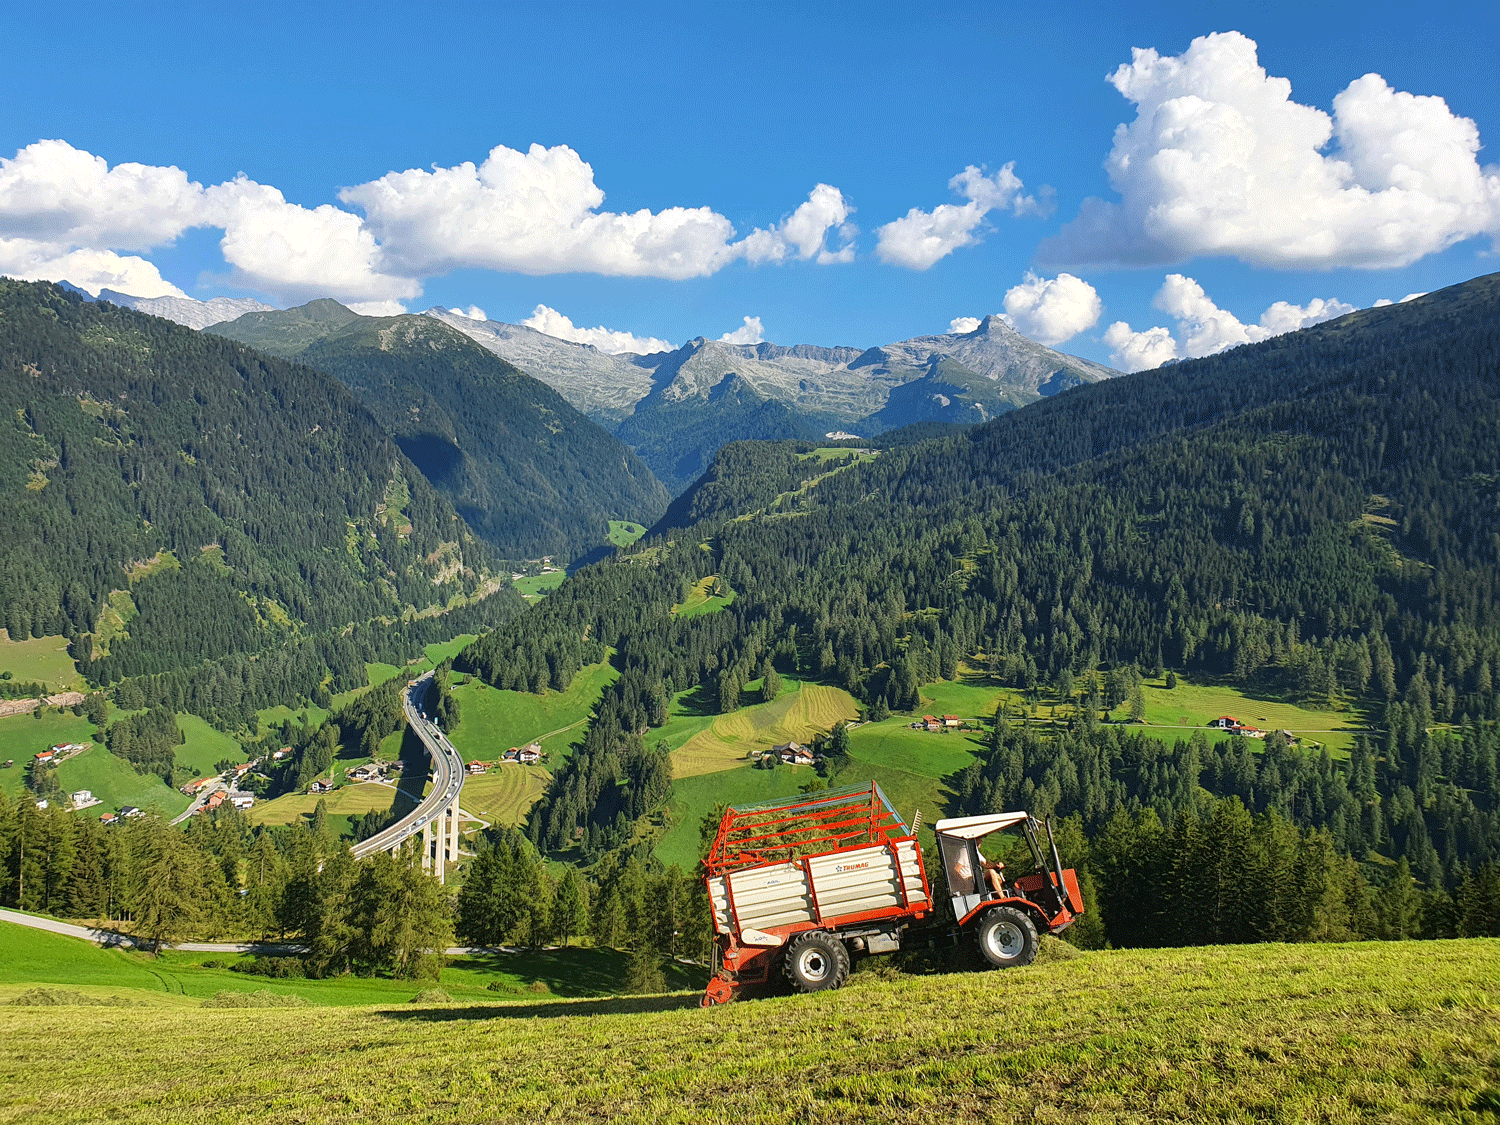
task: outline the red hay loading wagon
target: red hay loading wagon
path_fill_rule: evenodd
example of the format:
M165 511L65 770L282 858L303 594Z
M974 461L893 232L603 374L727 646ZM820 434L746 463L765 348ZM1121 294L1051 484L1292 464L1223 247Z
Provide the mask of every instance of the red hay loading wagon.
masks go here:
M897 951L912 930L928 938L973 936L988 963L1001 967L1030 963L1035 953L1038 932L1060 933L1083 911L1075 873L1062 868L1047 825L1051 865L1040 848L1037 822L1023 812L953 819L935 825L949 886L947 901L935 903L915 834L921 815L910 831L875 782L866 787L826 791L727 809L704 865L715 933L715 968L703 1001L705 1006L773 989L782 979L803 993L840 986L848 976L852 956ZM991 833L1018 827L1029 843L1037 870L1007 886L987 871L977 843Z

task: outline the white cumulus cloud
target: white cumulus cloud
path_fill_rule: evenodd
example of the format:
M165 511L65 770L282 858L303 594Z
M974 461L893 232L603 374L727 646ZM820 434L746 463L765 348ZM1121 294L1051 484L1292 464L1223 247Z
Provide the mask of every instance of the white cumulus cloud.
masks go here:
M720 342L736 345L751 345L763 342L764 338L764 332L761 318L757 317L745 316L741 327L731 332L727 332L719 338Z
M993 210L1011 210L1017 215L1042 212L1046 208L1033 196L1023 194L1024 184L1014 173L1014 162L1010 162L988 178L980 168L970 165L949 181L949 188L967 200L964 204L941 204L928 213L914 207L903 217L877 228L877 255L882 261L924 271L955 250L979 242L981 227L986 215Z
M1150 369L1172 359L1201 357L1246 343L1254 343L1354 312L1354 306L1334 298L1315 298L1301 306L1285 301L1275 302L1262 313L1257 324L1245 324L1229 311L1219 308L1196 280L1176 273L1168 275L1152 304L1176 320L1176 334L1160 325L1142 332L1133 332L1125 321L1111 323L1102 340L1111 348L1111 361L1126 372Z
M1254 264L1288 268L1399 267L1476 235L1500 233L1500 170L1478 165L1479 133L1473 120L1454 115L1442 98L1397 92L1373 72L1355 80L1333 99L1333 114L1293 101L1290 81L1270 75L1259 65L1256 42L1236 31L1196 38L1181 56L1161 57L1155 50L1138 48L1107 80L1137 107L1136 120L1118 127L1105 166L1120 202L1086 199L1077 217L1041 249L1043 260L1083 264L1146 264L1180 262L1199 255L1229 255Z
M467 310L456 308L448 309L451 314L469 319L479 321L487 321L488 318L484 310L476 305L471 305ZM538 306L539 309L545 306Z
M178 168L108 162L59 140L43 140L0 160L0 271L18 277L70 280L86 289L117 288L140 296L183 295L162 277L146 255L196 226L222 229L220 248L235 283L287 302L329 295L360 309L396 313L421 292L424 279L458 268L480 268L538 275L565 272L678 279L706 276L741 258L754 262L853 260L855 228L847 221L854 209L837 188L821 183L782 222L737 241L731 220L703 205L619 213L603 210L604 195L589 165L568 146L532 146L526 153L498 145L481 163L397 171L339 192L340 203L306 207L286 199L281 190L243 176L205 188Z
M611 330L602 326L591 328L579 328L565 315L543 304L538 304L530 317L523 320L522 324L556 338L593 346L601 351L612 354L646 354L674 350L676 346L665 340L649 337L638 337L628 332Z
M1087 281L1065 272L1050 280L1028 272L1023 282L1007 291L1004 300L1005 318L1021 333L1047 346L1055 346L1092 327L1098 322L1103 306L1096 290Z
M971 333L978 329L982 323L979 317L958 317L951 319L948 333L961 335Z
M815 259L818 264L845 263L852 261L855 254L854 238L858 229L846 221L855 210L836 187L820 183L813 190L807 200L781 222L768 230L757 228L739 244L744 257L752 263ZM836 251L827 246L829 231L836 231L840 245Z

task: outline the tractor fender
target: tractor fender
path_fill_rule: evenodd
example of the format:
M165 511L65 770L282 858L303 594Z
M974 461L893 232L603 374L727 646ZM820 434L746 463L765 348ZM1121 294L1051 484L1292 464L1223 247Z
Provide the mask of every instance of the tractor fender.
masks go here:
M960 929L967 930L985 913L998 906L1006 906L1021 910L1030 917L1039 935L1053 932L1051 922L1036 904L1022 897L1011 897L1002 899L991 899L983 901L962 918L958 924Z

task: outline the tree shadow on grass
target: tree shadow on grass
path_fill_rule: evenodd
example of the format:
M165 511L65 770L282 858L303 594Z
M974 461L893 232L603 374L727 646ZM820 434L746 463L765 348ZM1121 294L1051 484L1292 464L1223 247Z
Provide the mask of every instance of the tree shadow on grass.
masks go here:
M701 994L695 992L657 995L607 997L603 998L537 1002L516 1001L503 1004L381 1010L378 1014L396 1020L431 1022L446 1022L475 1020L548 1018L651 1013L696 1008L700 1005Z

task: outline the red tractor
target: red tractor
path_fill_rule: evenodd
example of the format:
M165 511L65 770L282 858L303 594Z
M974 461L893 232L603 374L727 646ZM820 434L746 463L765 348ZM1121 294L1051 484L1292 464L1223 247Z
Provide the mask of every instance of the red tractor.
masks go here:
M847 978L853 956L898 951L906 938L973 940L988 963L1002 968L1031 963L1040 933L1060 933L1084 910L1074 870L1062 868L1050 827L1021 812L941 820L935 827L948 885L947 902L934 903L914 825L910 831L875 782L868 786L819 792L727 809L704 865L714 928L714 972L702 1003L706 1006L770 991L783 982L801 993L839 987ZM977 846L985 836L1016 829L1028 843L1035 870L1008 884L988 871ZM1040 846L1044 828L1050 855Z

